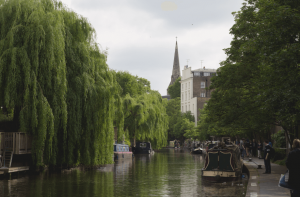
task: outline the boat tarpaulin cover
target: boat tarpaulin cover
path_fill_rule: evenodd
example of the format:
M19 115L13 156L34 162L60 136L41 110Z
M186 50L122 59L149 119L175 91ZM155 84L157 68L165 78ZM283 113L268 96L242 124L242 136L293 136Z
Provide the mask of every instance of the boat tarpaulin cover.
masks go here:
M212 170L218 168L218 152L209 152L208 155L208 164L206 168L206 170Z
M219 156L219 170L226 171L234 171L234 170L231 164L231 160L232 154L229 152L224 152L220 151Z

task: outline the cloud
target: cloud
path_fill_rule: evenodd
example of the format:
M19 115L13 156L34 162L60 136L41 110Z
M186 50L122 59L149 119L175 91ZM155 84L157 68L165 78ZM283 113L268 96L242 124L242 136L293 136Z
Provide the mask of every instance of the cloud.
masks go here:
M178 37L179 53L179 57L181 68L187 64L186 59L189 59L189 65L194 69L200 68L201 62L200 60L204 60L203 65L207 68L219 68L219 62L227 58L222 49L230 47L231 37L229 30L235 22L230 12L238 11L242 4L243 0L184 0L174 0L170 1L160 0L147 1L135 0L115 0L111 1L105 0L63 0L65 4L79 14L87 18L95 29L97 33L97 42L101 45L103 49L109 48L108 53L108 63L110 68L118 70L126 70L135 75L148 79L151 83L152 88L159 91L162 94L166 94L166 90L170 82L172 71L175 47L175 37ZM168 9L173 11L166 11L163 9Z
M172 11L177 10L177 6L174 2L166 1L162 3L161 2L161 6L162 10L167 11Z

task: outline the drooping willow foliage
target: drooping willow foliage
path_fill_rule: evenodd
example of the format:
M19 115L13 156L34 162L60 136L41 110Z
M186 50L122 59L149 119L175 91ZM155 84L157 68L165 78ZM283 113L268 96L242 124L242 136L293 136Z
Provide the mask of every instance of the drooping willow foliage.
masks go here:
M118 71L116 75L117 76L117 80L120 85L122 89L122 98L124 118L124 131L128 132L130 138L138 140L147 141L151 141L153 148L160 148L166 145L167 139L168 121L168 117L166 113L166 109L167 101L162 99L161 95L156 91L150 90L150 82L146 79L131 75L127 72Z
M119 95L120 88L116 81L114 72L110 71L106 63L106 54L102 53L95 42L95 31L86 19L69 10L60 3L54 0L10 0L0 1L0 104L14 110L14 116L19 116L20 130L30 133L33 138L33 147L32 154L34 162L38 165L43 164L74 164L79 162L85 164L92 165L112 162L113 124L116 108L122 107ZM118 118L122 119L122 113L118 113ZM122 121L117 121L122 126Z

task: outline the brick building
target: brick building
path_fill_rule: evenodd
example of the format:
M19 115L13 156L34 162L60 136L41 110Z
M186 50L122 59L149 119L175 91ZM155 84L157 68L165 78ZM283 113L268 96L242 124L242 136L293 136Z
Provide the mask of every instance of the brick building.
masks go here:
M199 109L202 109L205 103L210 99L212 90L207 89L211 84L211 77L216 75L216 69L205 69L205 67L200 69L192 70L191 71L191 67L185 66L183 71L182 69L181 86L181 112L186 113L184 112L190 111L195 117L195 122L196 126L199 119Z

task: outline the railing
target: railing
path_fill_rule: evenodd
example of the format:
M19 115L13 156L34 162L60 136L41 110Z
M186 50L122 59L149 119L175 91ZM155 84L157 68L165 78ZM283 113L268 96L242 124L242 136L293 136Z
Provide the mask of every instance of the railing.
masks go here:
M20 132L0 132L0 153L2 156L5 150L9 150L13 151L13 154L29 154L31 153L31 149L32 139L26 133Z

